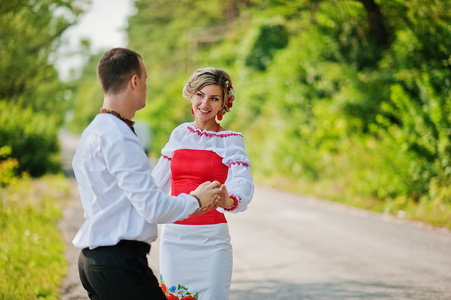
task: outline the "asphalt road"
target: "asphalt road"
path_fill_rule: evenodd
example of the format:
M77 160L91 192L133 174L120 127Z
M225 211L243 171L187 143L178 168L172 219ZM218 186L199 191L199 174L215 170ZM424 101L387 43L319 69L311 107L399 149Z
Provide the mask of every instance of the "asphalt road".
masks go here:
M451 299L451 232L443 229L437 229L427 226L311 198L283 192L270 188L258 186L252 203L245 213L228 218L234 247L234 267L231 299L422 299L426 300L439 299Z
M376 299L417 300L451 299L451 231L413 222L408 222L394 217L377 214L313 198L293 194L257 185L254 198L246 212L227 215L234 249L234 264L230 300L295 299ZM67 254L70 267L63 288L65 294L61 300L88 299L79 284L76 265L78 251L69 243L83 221L76 185L72 178L73 196L66 206L61 226L68 246ZM65 134L63 138L63 161L69 162L72 156L70 148L77 143L75 138ZM149 262L155 274L158 274L158 239L152 246Z

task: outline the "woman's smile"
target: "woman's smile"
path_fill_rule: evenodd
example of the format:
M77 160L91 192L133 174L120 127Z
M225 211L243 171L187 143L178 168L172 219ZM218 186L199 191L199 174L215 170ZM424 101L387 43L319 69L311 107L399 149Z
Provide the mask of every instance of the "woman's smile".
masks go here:
M199 108L199 111L204 114L207 114L211 112L211 110L203 109L204 108Z

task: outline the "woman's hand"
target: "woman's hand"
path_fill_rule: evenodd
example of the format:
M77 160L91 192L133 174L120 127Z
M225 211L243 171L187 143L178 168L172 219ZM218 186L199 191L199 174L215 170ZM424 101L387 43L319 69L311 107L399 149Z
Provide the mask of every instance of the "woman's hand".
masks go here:
M225 185L221 185L219 193L220 201L219 199L218 207L227 208L234 206L235 202L232 198L230 198L227 190Z
M198 208L192 215L202 215L209 211L210 209L214 209L218 207L225 208L229 208L234 206L235 205L235 201L231 198L230 198L227 190L224 184L219 187L219 193L214 201L210 204L209 205Z

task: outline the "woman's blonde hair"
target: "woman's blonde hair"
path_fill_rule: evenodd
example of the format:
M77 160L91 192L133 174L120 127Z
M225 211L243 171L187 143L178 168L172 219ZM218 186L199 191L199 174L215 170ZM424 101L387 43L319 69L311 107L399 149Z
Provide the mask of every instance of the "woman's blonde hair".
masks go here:
M229 112L235 97L230 76L226 71L211 67L199 69L193 73L189 80L185 85L183 89L183 98L190 99L197 91L201 90L204 86L213 84L221 87L223 91L223 103L219 113L223 115L227 112Z

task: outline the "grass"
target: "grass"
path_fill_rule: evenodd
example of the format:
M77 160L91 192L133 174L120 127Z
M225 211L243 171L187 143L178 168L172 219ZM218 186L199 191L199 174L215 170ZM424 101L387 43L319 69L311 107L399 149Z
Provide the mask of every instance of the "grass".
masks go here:
M67 264L65 256L65 244L57 224L62 216L62 210L59 204L60 199L68 195L69 191L65 177L52 175L39 179L22 178L14 180L9 186L0 189L0 299L60 299L60 287L67 268Z

